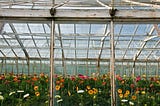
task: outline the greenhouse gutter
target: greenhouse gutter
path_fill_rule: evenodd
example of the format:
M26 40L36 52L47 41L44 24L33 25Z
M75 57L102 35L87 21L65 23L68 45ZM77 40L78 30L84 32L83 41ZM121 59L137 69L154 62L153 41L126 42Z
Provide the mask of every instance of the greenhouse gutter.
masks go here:
M69 21L84 20L95 21L93 20L100 21L111 21L111 17L109 13L109 9L103 8L94 8L96 9L90 8L71 8L73 9L58 8L57 7L56 12L53 17L52 15L50 13L50 9L43 9L45 10L37 9L6 9L2 8L4 9L0 9L0 20L17 20L17 18L20 22L20 20L25 21L39 21L44 20L45 21L51 20L54 16L56 22L57 21ZM116 13L113 20L115 21L113 22L144 22L142 23L147 22L159 22L160 20L160 11L156 10L116 10Z

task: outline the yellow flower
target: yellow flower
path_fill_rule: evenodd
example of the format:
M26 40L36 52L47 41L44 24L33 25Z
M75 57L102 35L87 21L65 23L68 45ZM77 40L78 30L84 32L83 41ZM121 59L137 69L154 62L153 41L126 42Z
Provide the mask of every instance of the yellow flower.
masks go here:
M128 90L126 90L126 94L129 95L130 93L130 91Z
M71 94L69 90L68 93L69 97Z
M118 93L122 93L122 89L118 89Z
M123 98L123 94L119 94L119 97L122 98Z
M145 93L145 91L143 91L140 93L144 95Z
M58 91L60 88L60 86L58 85L56 85L55 89Z
M128 94L126 93L125 92L124 97L128 97Z
M132 96L132 100L136 100L137 97L134 95Z
M38 90L38 86L34 86L34 90L37 91Z
M39 92L35 92L36 97L37 96L40 96L40 93Z
M98 91L98 89L94 88L93 89L94 94L96 94Z
M146 74L143 74L142 77L145 78L146 78Z
M93 90L89 90L88 92L91 96L94 92Z
M86 86L87 90L91 89L91 87L90 86Z
M76 91L78 91L78 85L76 88Z

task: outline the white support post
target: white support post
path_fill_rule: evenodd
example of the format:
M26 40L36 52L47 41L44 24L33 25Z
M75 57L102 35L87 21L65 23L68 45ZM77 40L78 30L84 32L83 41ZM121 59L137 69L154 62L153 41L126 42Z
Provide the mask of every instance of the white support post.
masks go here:
M50 38L51 36L50 45L50 106L53 106L54 104L54 78L53 80L54 76L54 38L55 24L54 20L52 18L51 27L51 34Z
M111 51L110 66L110 73L111 87L111 106L116 106L116 95L115 88L116 88L115 85L116 87L115 82L115 54L114 39L114 24L112 19L111 22L111 32L110 41Z

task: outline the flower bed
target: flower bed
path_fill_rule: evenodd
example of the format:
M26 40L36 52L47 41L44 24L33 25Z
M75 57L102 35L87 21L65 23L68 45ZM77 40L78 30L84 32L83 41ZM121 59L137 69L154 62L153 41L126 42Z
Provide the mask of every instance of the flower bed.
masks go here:
M55 106L110 106L111 104L111 94L110 79L109 74L102 75L96 76L87 76L79 74L78 76L69 76L64 78L63 76L55 76L55 87L54 89L55 93L55 98L54 100ZM25 76L27 75L16 75L12 73L8 74L1 74L0 77L0 101L1 105L0 106L32 106L48 106L49 100L49 77L43 73L39 75ZM116 75L116 95L117 99L116 104L119 106L133 106L131 105L138 106L159 106L160 104L160 78L158 77L154 77L148 78L147 79L145 75L134 77L135 78L123 76Z
M111 104L110 101L110 80L108 75L104 75L97 77L90 77L79 74L78 76L71 76L67 78L63 78L62 76L58 76L56 79L56 97L55 95L57 105L64 106L61 104L65 104L65 106L95 106L108 106Z
M44 105L48 106L48 88L49 90L48 76L47 76L43 73L41 73L38 77L36 74L32 76L20 75L16 75L12 73L8 74L1 74L0 77L0 102L1 106L46 106Z
M90 77L82 75L75 76L71 76L67 78L63 78L62 76L58 76L56 79L56 88L55 86L56 92L56 97L55 95L57 105L61 105L65 104L65 106L73 106L77 105L82 106L109 106L111 103L111 99L110 94L111 96L110 85L110 79L109 74L105 75L104 75L96 77ZM131 105L138 106L159 106L160 104L160 79L157 77L152 77L147 79L145 75L134 77L135 78L130 77L126 77L126 74L122 77L118 75L116 77L116 95L117 99L116 104L119 106L133 106Z
M116 102L120 105L125 106L133 105L138 106L160 106L160 79L157 77L146 78L146 75L138 76L134 78L124 76L123 78L120 76L118 75L116 76L117 80L116 84L117 86L117 94L118 102Z

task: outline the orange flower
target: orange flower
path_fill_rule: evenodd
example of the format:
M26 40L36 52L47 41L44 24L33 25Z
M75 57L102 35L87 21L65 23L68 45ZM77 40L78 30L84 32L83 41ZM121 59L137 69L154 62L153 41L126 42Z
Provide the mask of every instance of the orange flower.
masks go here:
M122 98L123 98L123 94L119 94L119 97Z
M122 89L118 89L118 93L122 93Z
M38 79L35 75L32 79L32 81L37 81Z
M138 94L141 92L137 90L135 93Z
M128 90L126 90L126 94L129 95L130 93L130 91Z
M132 100L136 100L136 96L134 94L132 97Z
M18 77L16 77L12 80L16 82L18 81Z
M46 83L48 83L48 79L46 79Z
M34 86L34 90L37 91L38 90L38 86Z
M40 96L40 93L39 92L35 92L36 97L37 96Z
M62 82L63 84L64 80L63 78L59 80L61 81L59 82Z
M93 89L94 94L96 94L98 91L98 89L94 88Z
M97 78L95 77L92 79L95 81L97 81Z
M46 75L43 73L44 72L40 73L40 77L44 77Z
M89 90L88 92L91 96L94 92L93 90Z
M123 80L122 79L121 84L124 84L126 82Z
M56 84L60 84L60 80L59 82L57 79Z
M60 88L60 86L58 85L56 85L55 89L58 91Z

